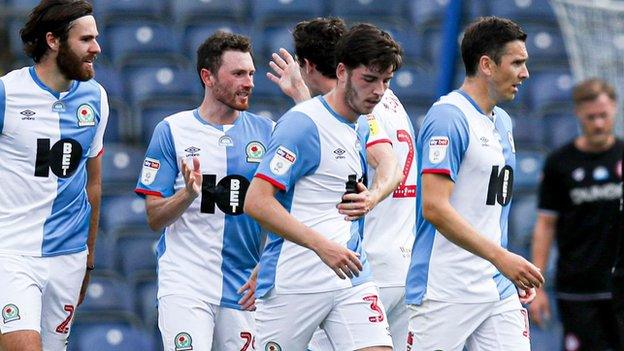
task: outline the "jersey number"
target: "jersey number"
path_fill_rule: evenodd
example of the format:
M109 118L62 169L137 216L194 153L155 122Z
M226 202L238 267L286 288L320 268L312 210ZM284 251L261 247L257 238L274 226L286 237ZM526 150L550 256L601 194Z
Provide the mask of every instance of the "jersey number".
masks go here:
M202 177L202 196L200 209L201 213L215 213L215 205L223 212L230 215L238 215L243 214L244 199L250 182L244 177L239 175L230 175L223 178L217 184L216 179L216 175L212 174L204 174Z
M493 166L492 169L489 181L486 203L488 205L495 205L497 201L502 206L508 205L511 200L513 191L513 170L510 165L505 165L499 173L499 166Z
M37 146L35 166L34 176L38 177L48 177L50 169L58 178L68 178L75 172L79 165L83 150L81 144L72 139L66 138L58 141L50 148L50 139L37 139Z
M384 319L384 313L380 306L376 303L378 303L378 296L374 295L368 295L363 297L364 302L365 301L370 302L370 307L373 311L377 313L377 315L375 316L370 316L368 317L369 321L374 323L377 322L382 322Z
M240 350L241 351L255 350L255 339L250 332L241 332L240 335L241 339L243 339L245 343L243 346Z
M69 332L69 326L71 322L74 313L74 309L75 309L73 305L65 305L64 308L65 311L69 312L69 314L65 320L57 326L56 331L57 333L66 334Z
M397 138L399 142L407 143L409 150L406 158L404 163L403 172L403 177L400 184L394 192L393 195L394 198L409 198L416 197L416 185L412 184L408 185L406 184L414 158L415 154L413 142L412 138L409 133L405 130L397 130Z

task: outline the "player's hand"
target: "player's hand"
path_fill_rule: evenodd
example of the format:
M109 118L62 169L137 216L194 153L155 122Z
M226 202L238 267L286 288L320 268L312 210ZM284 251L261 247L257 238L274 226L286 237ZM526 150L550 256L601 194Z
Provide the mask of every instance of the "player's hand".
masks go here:
M357 193L344 194L341 203L337 205L338 211L345 216L345 220L352 221L356 220L368 213L376 204L376 202L373 193L369 191L363 183L359 182L357 184Z
M187 193L194 199L198 197L201 193L202 177L200 169L200 160L196 157L192 157L192 167L190 167L185 159L182 159L181 164L181 170L184 177L185 185Z
M314 250L324 263L328 266L342 279L351 278L359 276L359 272L363 269L362 265L357 254L347 248L332 241L325 239L320 247Z
M244 294L242 298L238 302L242 309L246 311L256 311L255 300L256 300L255 296L257 277L255 274L252 274L248 281L236 292L239 294Z
M311 95L301 75L299 63L298 64L287 50L280 48L278 53L272 53L272 60L268 63L274 73L268 72L267 74L267 78L279 86L283 93L292 98L297 103L310 99Z
M531 303L534 299L536 295L536 290L535 288L531 288L529 289L524 290L522 289L518 289L518 293L520 302L524 305L527 305Z
M550 320L551 316L551 312L549 304L549 299L547 293L543 289L539 289L536 294L536 296L532 303L528 306L529 312L529 316L532 322L534 322L537 326L544 327L546 323Z
M85 299L89 284L91 271L86 269L85 274L81 287L78 301L77 306L80 306L84 300Z
M503 250L503 254L498 261L494 263L501 273L511 280L519 289L526 290L533 288L539 288L544 284L545 280L539 269L521 256L510 252L506 250Z

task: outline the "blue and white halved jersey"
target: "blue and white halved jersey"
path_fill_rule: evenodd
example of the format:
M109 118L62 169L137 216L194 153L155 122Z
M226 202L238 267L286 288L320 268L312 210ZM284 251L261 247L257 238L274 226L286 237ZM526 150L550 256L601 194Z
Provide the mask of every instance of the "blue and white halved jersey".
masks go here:
M217 126L208 123L200 117L197 110L179 112L166 118L157 125L148 148L139 180L135 192L139 194L169 197L185 187L184 178L180 170L181 161L195 157L199 158L202 177L202 193L174 223L166 227L157 247L158 263L158 297L174 294L192 296L212 304L239 309L238 301L242 297L236 292L247 280L259 260L262 238L261 229L257 222L243 212L244 199L249 185L258 165L265 153L273 127L273 122L267 118L242 111L233 125Z
M91 210L86 191L87 180L86 163L88 158L98 156L102 150L102 141L109 113L106 91L94 80L83 82L73 81L67 92L57 93L46 86L37 76L34 67L27 67L11 72L0 78L0 202L0 253L34 256L52 256L85 251Z
M515 152L512 135L512 123L508 114L498 107L494 108L493 118L484 115L474 101L462 91L455 91L443 97L433 105L426 116L417 141L419 178L426 173L446 174L455 184L449 201L458 213L474 227L479 234L503 247L507 246L507 227L513 183L513 172L515 165ZM407 280L406 303L420 305L424 299L457 303L472 303L497 301L517 293L513 284L488 261L475 255L451 242L423 217L421 191L419 186L417 198L417 216L416 237L412 252L412 258Z
M269 233L269 240L261 259L256 296L263 298L273 287L277 293L310 293L336 290L357 285L370 280L370 269L361 245L361 221L348 222L335 206L341 202L349 181L355 186L354 182L362 178L365 164L364 146L366 142L368 128L349 122L333 110L321 96L296 105L278 121L268 149L267 156L259 166L256 176L269 182L281 190L276 195L277 200L299 221L319 233L359 254L364 268L359 277L342 281L313 251L286 240L273 233Z

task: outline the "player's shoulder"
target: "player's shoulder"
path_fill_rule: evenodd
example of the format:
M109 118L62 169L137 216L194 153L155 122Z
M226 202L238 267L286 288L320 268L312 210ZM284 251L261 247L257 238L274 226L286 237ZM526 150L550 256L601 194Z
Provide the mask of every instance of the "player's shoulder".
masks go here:
M30 67L25 67L13 70L7 73L0 78L5 85L10 84L22 84L26 82L31 81L32 79L30 71Z
M272 128L275 123L272 119L268 118L268 117L253 113L248 111L245 111L241 114L252 124Z

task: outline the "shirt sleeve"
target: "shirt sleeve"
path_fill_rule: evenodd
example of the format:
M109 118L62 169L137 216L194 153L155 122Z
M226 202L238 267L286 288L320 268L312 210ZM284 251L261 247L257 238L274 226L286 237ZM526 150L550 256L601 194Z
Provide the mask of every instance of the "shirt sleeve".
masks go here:
M164 197L168 197L174 194L174 186L176 178L179 172L173 140L169 123L166 120L159 122L155 129L148 147L143 164L142 171L134 191L141 196L148 195L154 195Z
M558 174L555 156L551 154L544 163L544 167L542 173L542 179L539 188L539 196L538 209L556 213L557 213L561 210L563 201L561 185L561 178Z
M267 153L258 167L255 177L266 180L281 190L287 191L296 183L298 179L313 172L317 168L320 161L320 143L318 130L315 124L305 113L290 111L283 116L277 123L272 134Z
M98 156L103 150L103 139L108 120L109 114L109 106L107 94L104 88L100 85L100 119L98 123L96 132L92 142L90 146L90 151L88 157L92 158Z
M469 144L469 127L466 119L463 113L455 106L448 104L440 104L432 107L425 117L419 138L419 142L421 146L419 153L422 163L421 174L431 173L448 175L452 181L455 181L463 158Z
M5 114L6 104L6 93L4 83L1 79L0 82L0 134L2 134L4 125Z
M374 109L373 113L367 115L360 118L360 123L367 123L369 131L367 140L366 141L366 147L369 147L378 143L382 143L386 142L391 144L391 140L388 135L385 129L383 124L377 116Z

